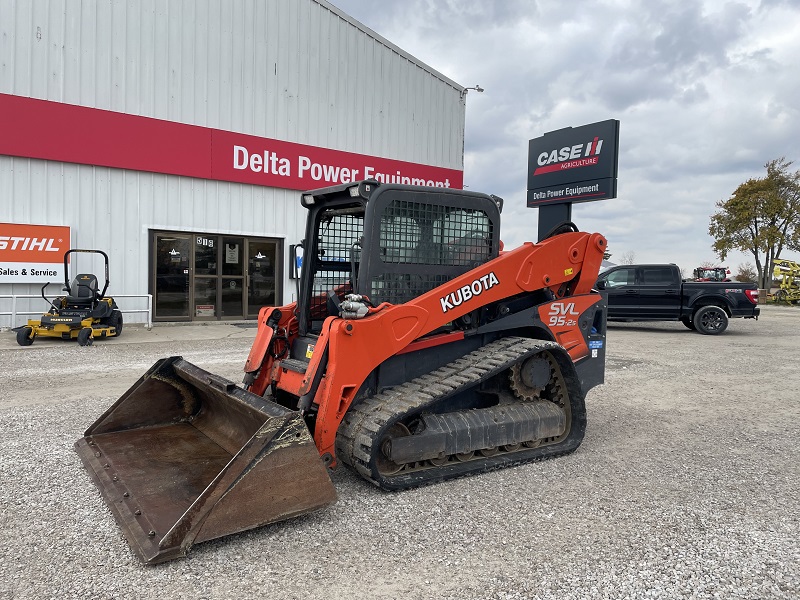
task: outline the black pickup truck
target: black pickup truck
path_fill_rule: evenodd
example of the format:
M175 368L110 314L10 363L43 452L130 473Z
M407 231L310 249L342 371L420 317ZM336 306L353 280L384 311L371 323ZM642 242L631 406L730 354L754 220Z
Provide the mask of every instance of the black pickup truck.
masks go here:
M730 317L758 318L760 311L758 305L758 291L755 283L727 282L702 282L682 281L678 266L672 264L648 264L644 265L623 265L610 268L599 275L596 287L608 295L608 321L623 321L673 320L682 322L686 327L704 334L719 334L726 330Z

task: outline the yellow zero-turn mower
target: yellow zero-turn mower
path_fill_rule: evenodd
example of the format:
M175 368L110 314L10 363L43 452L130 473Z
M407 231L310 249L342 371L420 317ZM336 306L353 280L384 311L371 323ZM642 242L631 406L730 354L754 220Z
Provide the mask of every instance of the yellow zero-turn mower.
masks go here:
M37 336L55 337L62 339L76 339L81 346L91 345L95 338L117 337L121 334L123 326L123 317L113 298L104 296L109 284L109 260L107 254L101 250L69 249L64 255L65 296L56 297L52 302L44 294L49 282L42 287L42 298L50 304L50 309L38 320L29 320L27 325L17 330L17 343L22 346L31 345ZM105 266L105 284L102 290L98 290L98 278L92 274L77 274L70 284L68 276L68 256L72 253L96 253L104 256Z

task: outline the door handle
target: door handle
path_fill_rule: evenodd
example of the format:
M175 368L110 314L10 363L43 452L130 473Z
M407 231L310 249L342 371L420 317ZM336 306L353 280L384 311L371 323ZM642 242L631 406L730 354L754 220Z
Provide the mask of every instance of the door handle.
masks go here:
M625 293L629 295L633 295L638 293L637 290L627 290Z

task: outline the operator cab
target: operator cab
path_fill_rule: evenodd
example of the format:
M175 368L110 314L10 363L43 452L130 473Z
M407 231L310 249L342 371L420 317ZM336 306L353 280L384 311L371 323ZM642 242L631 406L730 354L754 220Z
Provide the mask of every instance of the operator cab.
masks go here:
M302 204L310 210L305 240L303 244L304 260L298 291L298 315L300 335L318 335L325 318L331 315L338 316L338 303L351 293L368 296L374 307L383 302L398 304L410 301L454 278L498 256L500 248L499 234L502 199L484 194L439 188L379 183L375 181L326 188L302 195Z

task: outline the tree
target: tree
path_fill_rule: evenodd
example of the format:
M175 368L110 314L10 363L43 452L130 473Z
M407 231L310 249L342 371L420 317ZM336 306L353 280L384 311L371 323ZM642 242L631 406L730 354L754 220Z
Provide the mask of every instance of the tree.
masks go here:
M635 253L632 251L627 251L622 254L622 256L620 260L620 264L627 265L631 265L635 264Z
M737 273L734 277L735 280L741 282L753 282L757 281L758 275L754 266L750 263L740 263L737 268Z
M722 261L734 250L750 253L754 256L759 288L769 289L771 281L773 260L785 249L800 250L800 171L790 172L789 168L793 163L782 157L766 163L767 176L763 178L750 180L738 186L730 198L716 203L719 211L711 216L709 233L715 240L712 247Z

